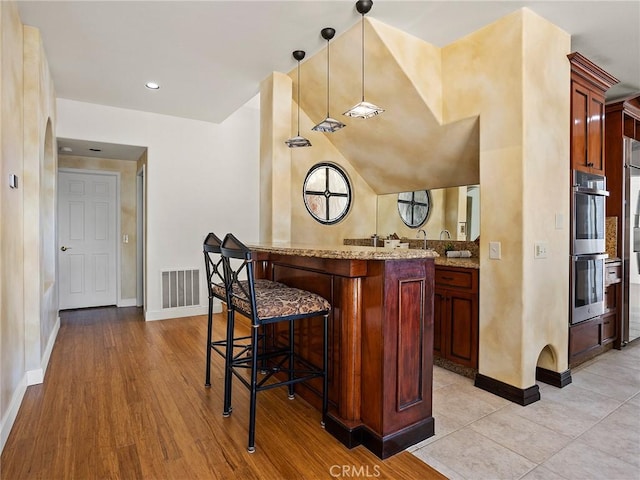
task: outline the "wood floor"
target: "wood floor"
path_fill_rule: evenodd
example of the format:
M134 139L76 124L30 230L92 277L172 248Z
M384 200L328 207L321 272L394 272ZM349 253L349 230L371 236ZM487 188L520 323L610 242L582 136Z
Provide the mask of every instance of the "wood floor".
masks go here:
M304 479L343 478L440 479L444 477L409 453L403 452L383 461L361 446L349 450L321 428L319 413L302 399L288 400L286 388L261 392L258 397L256 451L253 455L246 452L248 407L247 390L236 382L234 390L234 412L229 418L222 418L222 358L214 354L211 388L204 388L206 317L200 316L144 323L140 309L114 307L61 312L61 326L43 384L29 387L0 460L0 477L4 480L27 478L64 479L118 478L127 479ZM218 337L223 329L224 317L218 313L215 320Z

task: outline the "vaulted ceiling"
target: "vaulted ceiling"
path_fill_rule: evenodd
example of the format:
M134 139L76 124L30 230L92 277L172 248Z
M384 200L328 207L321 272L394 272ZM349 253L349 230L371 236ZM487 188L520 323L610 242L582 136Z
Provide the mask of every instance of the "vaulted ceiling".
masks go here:
M440 49L381 22L365 19L365 99L386 109L381 115L368 119L345 117L343 113L362 99L361 22L332 40L329 46L330 98L329 115L348 126L325 136L352 165L371 187L378 194L438 187L474 184L479 183L479 119L474 117L451 122L442 121L442 82ZM301 63L300 107L313 123L318 123L327 116L327 48ZM293 99L297 98L297 70L289 72L294 84ZM301 131L307 137L319 134Z
M321 1L40 1L17 1L23 23L40 28L58 96L63 98L215 122L220 122L258 93L260 81L274 71L287 72L296 65L290 54L293 50L304 49L311 57L326 45L319 32L324 27L333 26L339 35L359 23L360 16L356 11L352 0ZM524 6L557 25L572 36L572 47L622 81L608 92L608 100L640 92L640 1L490 1L376 0L368 16L437 46L442 47ZM162 84L159 91L150 91L143 87L150 80ZM353 68L358 68L355 56Z

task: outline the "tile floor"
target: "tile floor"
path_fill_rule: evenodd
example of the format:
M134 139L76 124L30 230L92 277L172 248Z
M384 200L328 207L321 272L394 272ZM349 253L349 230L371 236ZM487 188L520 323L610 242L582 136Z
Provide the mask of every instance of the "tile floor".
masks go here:
M410 448L412 453L451 479L508 480L512 479L535 480L575 479L640 480L640 340L620 350L612 350L572 370L573 383L561 389L540 383L541 400L524 408L473 386L473 380L434 366L433 415L435 419L436 435Z

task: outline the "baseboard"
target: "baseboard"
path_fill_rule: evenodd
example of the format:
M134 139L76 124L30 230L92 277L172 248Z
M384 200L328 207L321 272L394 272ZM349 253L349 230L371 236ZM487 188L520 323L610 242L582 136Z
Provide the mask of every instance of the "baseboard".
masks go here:
M12 397L5 415L2 418L0 425L0 454L3 450L14 423L26 392L27 387L26 374L24 376L17 386Z
M540 400L539 388L537 385L524 389L519 388L492 378L478 373L475 377L474 385L477 387L511 401L520 405L525 406Z
M151 311L145 311L145 321L153 321L192 316L205 315L208 313L208 308L205 304L204 306L195 306L185 307L169 308L161 310ZM222 310L221 304L214 305L214 313L220 313Z
M42 358L40 368L33 370L26 371L26 378L27 386L29 386L43 383L45 375L51 355L60 327L60 317L58 316L55 324L50 336Z
M133 307L137 306L137 298L130 298L126 299L120 299L118 302L117 306L120 307Z
M536 380L559 388L562 388L572 383L571 370L569 369L562 372L557 372L540 367L536 367Z

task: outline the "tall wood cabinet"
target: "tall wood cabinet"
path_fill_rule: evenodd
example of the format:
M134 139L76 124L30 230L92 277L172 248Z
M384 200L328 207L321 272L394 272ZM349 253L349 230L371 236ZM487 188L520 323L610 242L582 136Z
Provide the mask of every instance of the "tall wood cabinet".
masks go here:
M575 52L568 55L571 67L571 97L570 118L571 122L570 153L570 169L583 171L594 174L605 175L607 162L605 160L606 151L605 124L605 92L619 81L579 53ZM618 329L616 324L617 308L617 287L612 285L606 293L610 308L605 314L582 322L569 327L569 366L573 367L611 347L612 342L616 341ZM573 288L573 279L569 278L570 288ZM574 211L572 202L570 211Z
M434 314L434 354L442 358L467 367L477 368L478 364L479 322L479 309L478 270L470 268L448 267L437 265L435 269Z
M568 55L571 65L571 168L601 175L605 175L605 92L619 81L577 52Z

